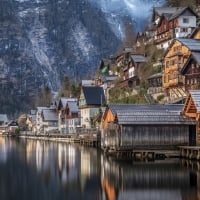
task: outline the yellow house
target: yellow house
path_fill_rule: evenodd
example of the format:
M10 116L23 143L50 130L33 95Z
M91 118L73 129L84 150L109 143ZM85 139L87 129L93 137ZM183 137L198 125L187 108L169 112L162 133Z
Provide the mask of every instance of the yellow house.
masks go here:
M168 95L171 100L185 97L187 96L187 92L185 89L185 78L182 72L183 67L188 60L192 52L200 52L200 40L196 39L181 38L179 39L175 39L169 47L165 53L164 58L164 62L163 75L162 79L163 87L165 88Z

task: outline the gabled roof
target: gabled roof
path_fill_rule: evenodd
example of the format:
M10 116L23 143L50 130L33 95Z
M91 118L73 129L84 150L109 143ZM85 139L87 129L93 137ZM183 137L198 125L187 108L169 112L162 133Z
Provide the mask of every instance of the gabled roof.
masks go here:
M190 51L197 52L199 51L200 53L200 41L199 39L183 38L175 38L171 43L165 52L163 56L164 57L166 56L169 51L176 41L180 42L181 43L189 49Z
M187 10L189 10L194 16L198 17L198 15L189 7L180 7L180 9L179 9L175 12L173 14L170 18L170 20L171 20L181 15Z
M44 121L52 121L57 122L58 121L58 117L54 109L44 109L42 112Z
M178 38L180 39L175 39L180 42L187 47L192 51L200 51L200 40L196 39L184 38Z
M200 31L200 25L196 27L193 31L190 36L190 38L194 38L196 34Z
M67 104L69 108L69 110L73 113L78 113L79 111L77 103L77 101L69 101Z
M131 54L131 57L135 63L139 63L146 62L146 57L144 55L138 54Z
M196 64L200 64L200 52L196 52L192 51L191 53L192 53L188 59L187 60L187 61L182 68L181 72L182 72L183 75L188 71L189 67L189 65L193 59L198 63Z
M46 107L37 107L37 112L41 113L43 111L41 110L48 109L50 108Z
M68 102L71 101L77 101L77 99L75 98L68 98L62 97L64 98L60 98L59 102L59 106L62 108L65 108Z
M163 124L161 125L168 124L174 125L177 124L195 124L195 120L182 116L181 113L183 106L184 105L176 105L172 104L160 105L162 104L151 105L123 104L116 104L114 105L109 105L108 107L117 119L119 124L125 124L123 125L129 124L133 125L146 124Z
M102 87L96 86L83 86L82 88L84 96L85 96L86 104L89 105L97 105L99 106L105 103L106 102L104 92Z
M197 110L197 112L200 112L200 90L191 90L189 91L194 102L195 106Z
M189 10L193 15L198 16L190 7L154 7L154 15L156 14L161 17L162 16L164 16L166 19L171 20L179 16L185 11L188 9L189 9Z
M6 122L8 122L8 118L6 114L0 114L0 122L8 123Z

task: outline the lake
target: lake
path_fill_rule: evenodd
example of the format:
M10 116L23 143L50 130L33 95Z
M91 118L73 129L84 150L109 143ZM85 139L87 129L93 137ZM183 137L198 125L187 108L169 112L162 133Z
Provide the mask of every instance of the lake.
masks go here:
M162 160L154 162L145 162L129 160L117 160L111 157L107 157L101 153L101 151L94 148L87 148L82 146L57 142L42 141L20 138L16 138L0 137L0 199L5 200L83 200L162 200L196 200L200 198L200 178L199 163L178 159Z

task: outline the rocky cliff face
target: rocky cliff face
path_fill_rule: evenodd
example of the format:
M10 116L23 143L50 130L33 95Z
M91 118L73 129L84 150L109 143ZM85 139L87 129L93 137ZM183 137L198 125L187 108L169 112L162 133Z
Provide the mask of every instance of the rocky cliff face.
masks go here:
M60 81L63 76L67 75L74 80L85 77L89 75L96 70L98 64L101 59L110 55L115 52L117 48L124 36L123 18L128 17L133 22L138 16L136 11L141 7L143 9L145 4L149 10L152 5L158 4L158 1L153 1L149 3L145 0L109 0L35 0L4 0L0 2L0 82L4 84L7 82L13 82L13 87L11 94L17 96L27 95L29 96L34 95L36 90L43 85L49 85L53 90L57 90L60 85Z

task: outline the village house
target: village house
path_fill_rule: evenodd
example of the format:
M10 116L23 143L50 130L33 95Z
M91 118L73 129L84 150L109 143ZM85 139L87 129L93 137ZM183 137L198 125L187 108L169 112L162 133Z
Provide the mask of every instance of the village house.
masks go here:
M0 134L2 134L6 132L8 121L9 123L8 119L8 116L5 114L0 114Z
M197 20L198 15L189 7L155 7L153 10L152 19L153 24L154 22L154 42L157 47L158 48L162 48L166 49L174 38L184 38L189 37L195 28L196 28Z
M77 99L75 98L67 98L63 97L61 98L60 98L57 104L56 110L58 115L58 128L61 133L69 133L69 118L78 118L78 113L74 114L74 110L73 111L73 113L70 113L68 105L69 102L73 102L74 103L73 105L77 104ZM73 107L73 109L76 109L74 107ZM71 121L70 123L72 123ZM74 126L73 128L75 128ZM73 127L73 124L72 125Z
M196 145L196 125L195 120L189 118L181 115L183 105L168 104L164 105L158 104L151 105L121 104L109 104L104 114L102 121L103 129L101 135L101 147L104 149L112 150L116 151L126 149L132 150L135 149L158 149L162 148L162 150L177 150L178 146L185 145Z
M26 123L28 131L31 131L36 132L36 115L37 111L36 110L32 110L31 109L30 114L29 113L26 117Z
M120 85L123 89L123 87L127 87L132 88L140 84L140 78L138 75L138 71L141 64L146 62L146 58L145 56L140 54L136 54L132 53L132 49L130 48L125 48L123 53L119 56L116 59L116 64L120 70L121 72L121 80Z
M94 127L94 121L95 117L99 114L100 110L100 109L106 102L104 92L102 87L98 86L82 86L80 95L79 99L78 104L80 110L81 122L81 127L86 128L90 128Z
M199 72L198 67L198 56L200 52L200 40L186 38L188 39L182 38L178 38L180 39L175 39L168 48L164 55L164 64L162 82L163 82L163 86L165 89L169 98L169 100L181 99L185 98L188 92L189 87L187 86L193 83L192 86L195 85L195 88L198 84L198 76ZM187 78L187 83L186 81Z
M147 78L148 86L148 93L151 94L156 94L162 92L163 92L162 83L162 74L161 72L159 73L154 74Z
M78 108L78 104L77 100L75 101L68 101L66 105L65 111L66 119L67 128L66 132L70 134L75 133L77 132L77 128L81 127L80 126L80 112Z
M58 117L54 108L50 108L46 109L43 109L41 114L42 118L43 130L44 134L54 133L58 133Z

